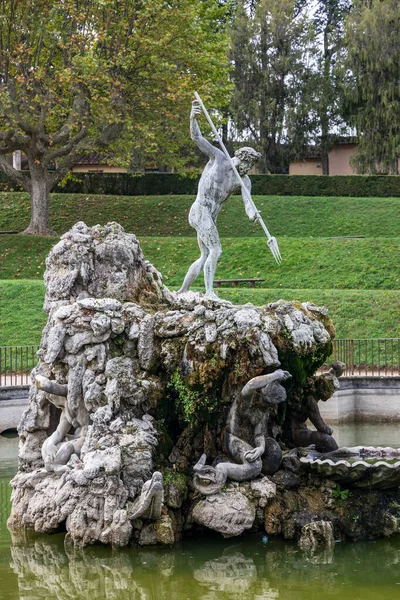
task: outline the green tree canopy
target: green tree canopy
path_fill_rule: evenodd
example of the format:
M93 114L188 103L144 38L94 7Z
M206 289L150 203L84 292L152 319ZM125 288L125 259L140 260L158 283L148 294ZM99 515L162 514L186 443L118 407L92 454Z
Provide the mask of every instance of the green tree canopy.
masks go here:
M338 58L345 53L344 40L345 19L350 9L350 0L316 0L313 18L319 42L316 60L317 69L315 78L314 105L317 117L318 141L321 151L322 171L324 175L329 175L329 154L334 136L334 132L339 133L345 126L340 113L341 104L340 100L342 91L341 80L341 71L337 68Z
M304 11L296 11L296 0L258 0L258 2L239 1L231 33L232 45L233 76L235 87L231 109L232 115L238 132L253 138L262 154L261 170L279 174L285 169L291 156L296 155L310 138L315 128L315 113L312 109L311 99L315 86L312 57L316 54L315 32L308 16Z
M137 0L2 0L0 6L0 167L31 194L31 223L25 233L38 234L51 234L48 213L48 195L53 186L67 173L79 156L94 150L112 154L127 162L133 151L143 152L168 164L182 162L179 152L187 135L186 122L193 90L199 90L205 100L212 96L214 105L225 105L228 86L227 39L222 28L225 13L230 7L215 0L152 0L148 3ZM22 150L27 157L30 171L29 179L11 166L6 157L16 150Z
M344 114L350 125L356 128L359 139L358 152L354 160L354 165L359 173L398 173L398 159L400 152L400 18L399 3L395 0L354 0L352 10L347 21L347 34L346 38L347 54L344 64L346 75L344 90L345 97Z

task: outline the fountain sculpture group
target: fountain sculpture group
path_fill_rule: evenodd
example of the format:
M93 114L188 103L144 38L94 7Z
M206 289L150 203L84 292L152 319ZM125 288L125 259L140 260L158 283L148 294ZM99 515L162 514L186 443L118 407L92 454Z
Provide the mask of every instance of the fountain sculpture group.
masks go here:
M194 292L173 293L164 286L160 275L144 257L136 238L115 223L90 228L80 221L64 235L47 258L45 307L48 317L32 379L28 407L20 423L19 470L12 483L12 512L8 524L13 533L28 529L40 533L67 530L66 541L80 547L98 542L119 546L130 544L170 544L205 527L230 537L249 529L300 539L305 525L315 522L307 531L320 527L320 521L338 537L368 537L398 532L399 516L392 511L399 499L399 481L392 477L385 489L353 488L351 506L338 505L333 492L337 485L331 465L326 473L321 464L338 451L330 428L323 422L317 404L334 394L343 365L335 364L328 373L315 374L331 352L334 329L326 310L312 304L280 301L263 307L231 305ZM355 509L359 515L356 523L352 517ZM312 444L314 451L301 449ZM308 418L316 429L308 428Z

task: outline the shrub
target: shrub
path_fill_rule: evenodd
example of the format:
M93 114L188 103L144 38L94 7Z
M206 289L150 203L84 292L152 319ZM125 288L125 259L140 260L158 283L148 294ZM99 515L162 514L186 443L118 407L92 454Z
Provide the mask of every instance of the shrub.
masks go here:
M321 176L305 175L251 175L252 185L252 194L257 195L303 196L382 197L400 197L400 176L376 175ZM74 193L136 196L147 195L196 195L199 175L190 175L171 173L72 173L52 191L63 193ZM5 174L0 172L0 191L21 190L19 186L13 183Z

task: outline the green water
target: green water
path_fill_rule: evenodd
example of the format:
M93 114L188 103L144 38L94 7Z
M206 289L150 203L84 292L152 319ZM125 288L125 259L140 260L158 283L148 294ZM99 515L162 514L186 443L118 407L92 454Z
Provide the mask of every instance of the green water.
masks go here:
M295 544L276 540L263 540L261 535L225 540L218 536L189 540L174 548L119 549L114 551L109 548L94 547L78 552L64 550L63 535L41 536L13 543L5 525L5 520L10 509L8 481L16 469L16 440L0 441L0 600L34 600L38 599L67 600L235 600L316 600L334 598L338 600L400 600L400 537L372 542L338 544L331 550L311 554L300 551Z

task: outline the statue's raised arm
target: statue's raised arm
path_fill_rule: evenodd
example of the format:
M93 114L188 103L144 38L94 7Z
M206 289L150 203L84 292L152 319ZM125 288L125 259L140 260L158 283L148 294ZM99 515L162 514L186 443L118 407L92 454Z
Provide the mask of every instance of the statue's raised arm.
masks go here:
M214 146L204 138L201 132L197 121L197 117L202 113L201 108L197 101L193 101L190 116L190 132L191 138L197 145L202 152L211 158L213 158L219 154L223 156L223 152Z

